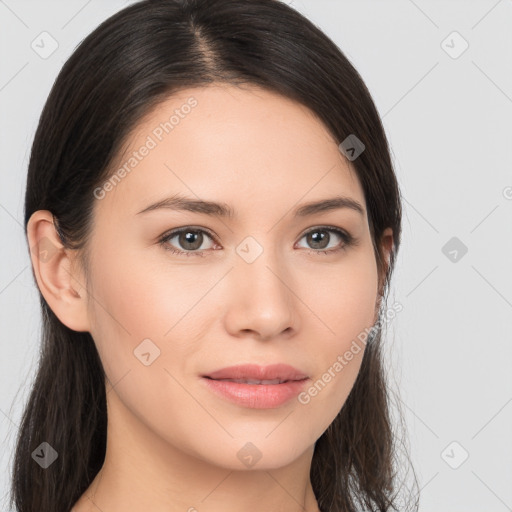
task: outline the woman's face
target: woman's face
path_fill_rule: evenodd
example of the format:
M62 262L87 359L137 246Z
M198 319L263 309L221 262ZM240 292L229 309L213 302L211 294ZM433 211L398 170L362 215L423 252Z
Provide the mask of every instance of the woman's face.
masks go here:
M255 463L261 469L286 465L311 448L340 411L357 377L365 346L358 338L374 324L379 284L363 191L353 170L321 122L308 109L280 96L254 87L242 89L224 85L184 90L157 107L134 131L129 147L115 168L117 176L95 191L94 218L87 283L90 328L109 381L109 421L122 414L124 432L145 432L145 440L226 468L243 469ZM222 368L243 364L292 366L308 378L296 384L221 384L205 377ZM344 196L361 207L316 208L295 213L305 205ZM233 215L220 215L220 208L202 207L179 208L168 200L179 195L185 201L222 203ZM216 391L223 386L243 396L237 400ZM170 234L179 228L187 228L183 234ZM352 244L335 230L348 234Z

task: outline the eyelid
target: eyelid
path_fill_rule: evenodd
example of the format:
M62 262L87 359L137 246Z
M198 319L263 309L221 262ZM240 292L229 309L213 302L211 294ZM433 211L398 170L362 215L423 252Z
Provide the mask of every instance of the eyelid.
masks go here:
M348 237L352 236L344 229L337 226L325 225L316 225L310 228L309 228L300 235L300 239L301 238L306 235L317 230L319 231L321 230L325 230L338 232L342 233Z
M159 238L169 237L169 236L178 234L182 232L187 230L192 231L204 232L208 234L211 238L216 240L216 235L208 228L200 226L190 225L179 227L171 229L163 233Z

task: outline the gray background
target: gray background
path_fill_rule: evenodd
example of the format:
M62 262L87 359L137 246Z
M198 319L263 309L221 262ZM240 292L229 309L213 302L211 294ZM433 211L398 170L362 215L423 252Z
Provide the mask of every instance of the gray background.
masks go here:
M389 1L294 0L291 4L323 29L339 46L358 69L374 97L388 134L404 199L403 243L399 253L389 305L398 300L404 308L389 325L386 350L391 377L399 391L408 431L411 456L420 481L420 512L459 511L512 511L512 347L510 336L512 324L512 128L512 0L452 1L403 0ZM23 232L23 199L28 158L39 115L56 75L76 45L102 21L129 3L124 1L74 0L65 2L0 0L0 93L1 130L0 230L1 235L0 276L1 353L0 430L0 510L4 511L15 435L37 360L39 343L39 305ZM44 59L30 45L42 47L45 30L58 42L58 49ZM44 39L44 49L51 50L51 40Z

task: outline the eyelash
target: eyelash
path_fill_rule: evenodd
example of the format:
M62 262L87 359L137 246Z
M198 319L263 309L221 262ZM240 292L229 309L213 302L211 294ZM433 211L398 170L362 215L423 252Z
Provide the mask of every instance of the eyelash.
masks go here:
M301 239L310 234L319 231L325 231L332 232L338 235L343 241L341 245L334 249L325 250L317 249L306 249L308 253L321 254L328 256L345 250L357 244L357 240L353 236L346 232L337 228L330 226L318 226L304 233L300 239ZM208 235L217 244L216 240L212 233L202 228L184 227L168 232L161 236L158 242L165 250L175 254L188 256L199 256L204 257L204 251L183 251L176 249L168 244L169 240L182 233L187 232L202 233Z

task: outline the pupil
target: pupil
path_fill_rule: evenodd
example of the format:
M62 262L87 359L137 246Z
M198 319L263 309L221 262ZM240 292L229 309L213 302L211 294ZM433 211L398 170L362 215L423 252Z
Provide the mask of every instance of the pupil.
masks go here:
M202 240L200 234L196 232L193 232L189 231L189 232L182 233L182 239L184 239L179 241L185 244L193 245L191 246L193 247L185 247L189 249L196 249L200 247L202 242Z
M318 231L311 233L310 236L312 240L312 244L314 248L325 248L327 245L327 243L322 243L324 240L324 238L326 242L328 240L328 236L325 231Z

